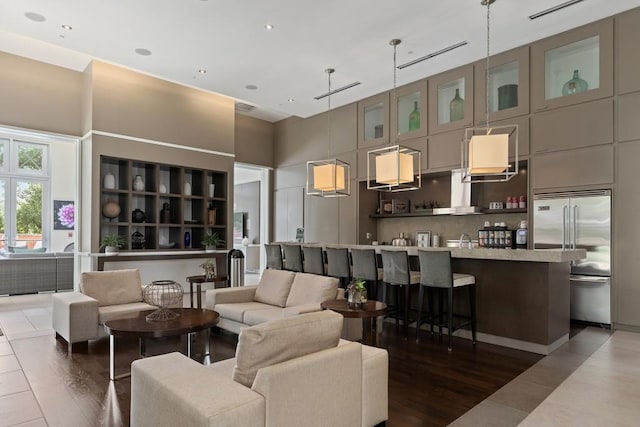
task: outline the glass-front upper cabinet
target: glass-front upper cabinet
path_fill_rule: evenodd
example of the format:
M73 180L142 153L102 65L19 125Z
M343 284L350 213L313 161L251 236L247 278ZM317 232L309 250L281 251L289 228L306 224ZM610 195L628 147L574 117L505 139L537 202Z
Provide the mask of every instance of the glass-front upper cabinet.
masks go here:
M397 88L394 95L393 90L391 93L391 142L400 141L427 136L427 80L422 80Z
M526 46L490 57L488 84L488 109L490 122L497 120L529 114L529 48ZM487 100L486 59L475 63L476 94L475 119L477 126L486 124Z
M358 148L366 148L386 144L389 140L389 92L381 94L362 100L358 102Z
M472 64L437 75L429 79L428 85L429 89L429 133L434 134L472 126L473 120L473 93L474 89L473 74L473 65Z
M560 107L601 98L613 95L613 19L601 21L543 40L532 45L532 109L536 111Z

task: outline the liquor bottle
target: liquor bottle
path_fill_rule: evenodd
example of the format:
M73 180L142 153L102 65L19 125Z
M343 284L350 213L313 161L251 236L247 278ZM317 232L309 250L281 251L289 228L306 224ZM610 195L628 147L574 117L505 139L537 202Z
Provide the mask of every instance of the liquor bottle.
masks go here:
M450 103L450 123L455 121L464 119L464 99L460 98L459 89L456 89L454 97Z
M418 106L418 101L414 101L414 107L413 111L409 114L409 131L413 131L421 129L420 128L420 112Z

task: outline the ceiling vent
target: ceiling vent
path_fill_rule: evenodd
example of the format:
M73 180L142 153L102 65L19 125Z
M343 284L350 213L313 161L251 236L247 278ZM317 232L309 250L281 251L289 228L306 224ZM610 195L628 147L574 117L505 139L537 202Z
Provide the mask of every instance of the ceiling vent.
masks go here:
M570 0L547 9L536 13L529 16L529 20L533 20L541 17L555 12L572 5L582 2L584 0Z
M437 51L411 61L400 65L396 67L399 69L403 69L416 64L425 60L427 60L437 56L448 52L463 46L467 45L468 43L467 41L463 41Z
M323 98L351 88L361 84L361 82L354 82L349 84L333 90L329 92L314 97L315 101L316 100L324 99Z
M237 102L235 105L235 110L239 112L249 112L255 109L256 107L252 105L240 102Z

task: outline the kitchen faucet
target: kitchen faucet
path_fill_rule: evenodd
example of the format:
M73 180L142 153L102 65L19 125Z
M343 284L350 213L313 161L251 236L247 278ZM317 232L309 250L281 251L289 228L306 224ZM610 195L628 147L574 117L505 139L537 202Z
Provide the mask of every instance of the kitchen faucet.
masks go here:
M470 236L467 233L463 233L460 238L459 241L459 248L464 248L463 243L464 243L465 236L467 240L468 242L467 248L468 247L470 250L473 246L472 245L472 243Z

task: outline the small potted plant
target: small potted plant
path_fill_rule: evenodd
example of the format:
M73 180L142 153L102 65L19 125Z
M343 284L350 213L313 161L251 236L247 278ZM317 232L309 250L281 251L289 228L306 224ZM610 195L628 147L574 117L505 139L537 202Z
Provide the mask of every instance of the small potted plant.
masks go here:
M208 234L204 237L202 241L202 245L205 246L205 251L213 251L218 247L224 245L224 240L219 236L217 232L212 233Z
M102 238L100 242L100 248L104 248L105 252L105 255L115 255L119 253L119 249L124 246L125 242L124 237L120 235L116 234L105 234Z
M347 288L348 296L348 305L353 308L359 308L363 304L367 302L367 290L365 284L365 280L355 278L349 285Z
M207 259L204 263L200 264L200 266L204 271L204 273L205 279L210 280L215 278L216 276L216 265L215 260L210 258L211 259Z

